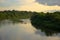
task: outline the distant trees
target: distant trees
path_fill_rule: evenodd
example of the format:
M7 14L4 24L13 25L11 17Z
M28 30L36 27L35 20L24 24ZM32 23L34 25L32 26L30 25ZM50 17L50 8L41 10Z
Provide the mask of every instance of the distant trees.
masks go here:
M7 19L14 20L24 19L29 18L33 15L35 14L35 13L28 11L30 12L24 11L19 11L11 10L13 11L7 10L9 11L4 10L6 11L0 11L0 21L3 20Z
M41 13L35 15L31 17L31 22L33 26L37 29L42 29L40 30L45 32L47 36L50 35L54 34L52 33L56 33L60 32L60 12L48 13L50 12L45 13L41 12Z

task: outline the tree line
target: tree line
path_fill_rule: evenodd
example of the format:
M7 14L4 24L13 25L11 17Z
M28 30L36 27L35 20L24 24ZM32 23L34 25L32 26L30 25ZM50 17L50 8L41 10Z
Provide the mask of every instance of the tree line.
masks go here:
M7 10L8 11L4 10L6 11L0 11L0 21L7 19L14 20L25 19L30 18L33 14L34 16L34 12L28 11L21 11L11 10L13 11Z
M50 35L54 34L55 33L60 33L60 12L56 11L57 12L49 13L50 12L45 13L41 12L42 13L37 13L36 15L32 16L30 20L31 20L32 25L37 29L41 30L43 33L44 31L47 36Z

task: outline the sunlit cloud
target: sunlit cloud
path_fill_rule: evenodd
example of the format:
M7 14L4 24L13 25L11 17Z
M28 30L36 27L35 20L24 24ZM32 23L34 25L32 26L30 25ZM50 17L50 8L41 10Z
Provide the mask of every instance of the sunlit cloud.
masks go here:
M38 0L6 0L5 1L0 3L0 10L16 10L29 11L37 11L37 12L50 10L60 10L60 6L56 5L48 6L47 3L43 4L39 3L40 2L41 1ZM39 2L36 2L38 1ZM52 4L53 4L53 3L52 2Z
M20 10L24 10L31 11L38 11L36 12L42 11L53 10L60 10L60 7L58 6L49 6L36 3L33 3L29 5L24 5L20 7Z

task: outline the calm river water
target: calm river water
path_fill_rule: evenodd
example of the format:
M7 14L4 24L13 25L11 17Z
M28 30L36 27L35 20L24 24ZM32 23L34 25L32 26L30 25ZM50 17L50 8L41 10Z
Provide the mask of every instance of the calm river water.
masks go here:
M36 30L31 24L29 19L21 19L24 21L22 24L21 22L19 23L12 23L12 21L6 20L2 21L0 24L0 40L60 40L60 34L52 36L46 36L45 33L40 31L41 30ZM25 22L26 22L25 24L24 22Z

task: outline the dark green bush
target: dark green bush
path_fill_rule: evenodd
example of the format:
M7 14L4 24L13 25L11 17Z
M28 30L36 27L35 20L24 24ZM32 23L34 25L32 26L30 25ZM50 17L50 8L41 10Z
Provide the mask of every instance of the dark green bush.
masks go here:
M50 36L53 32L54 33L60 32L60 12L56 12L52 13L42 13L32 16L30 20L31 20L32 25L37 29L41 29L42 30L48 35L49 34Z

